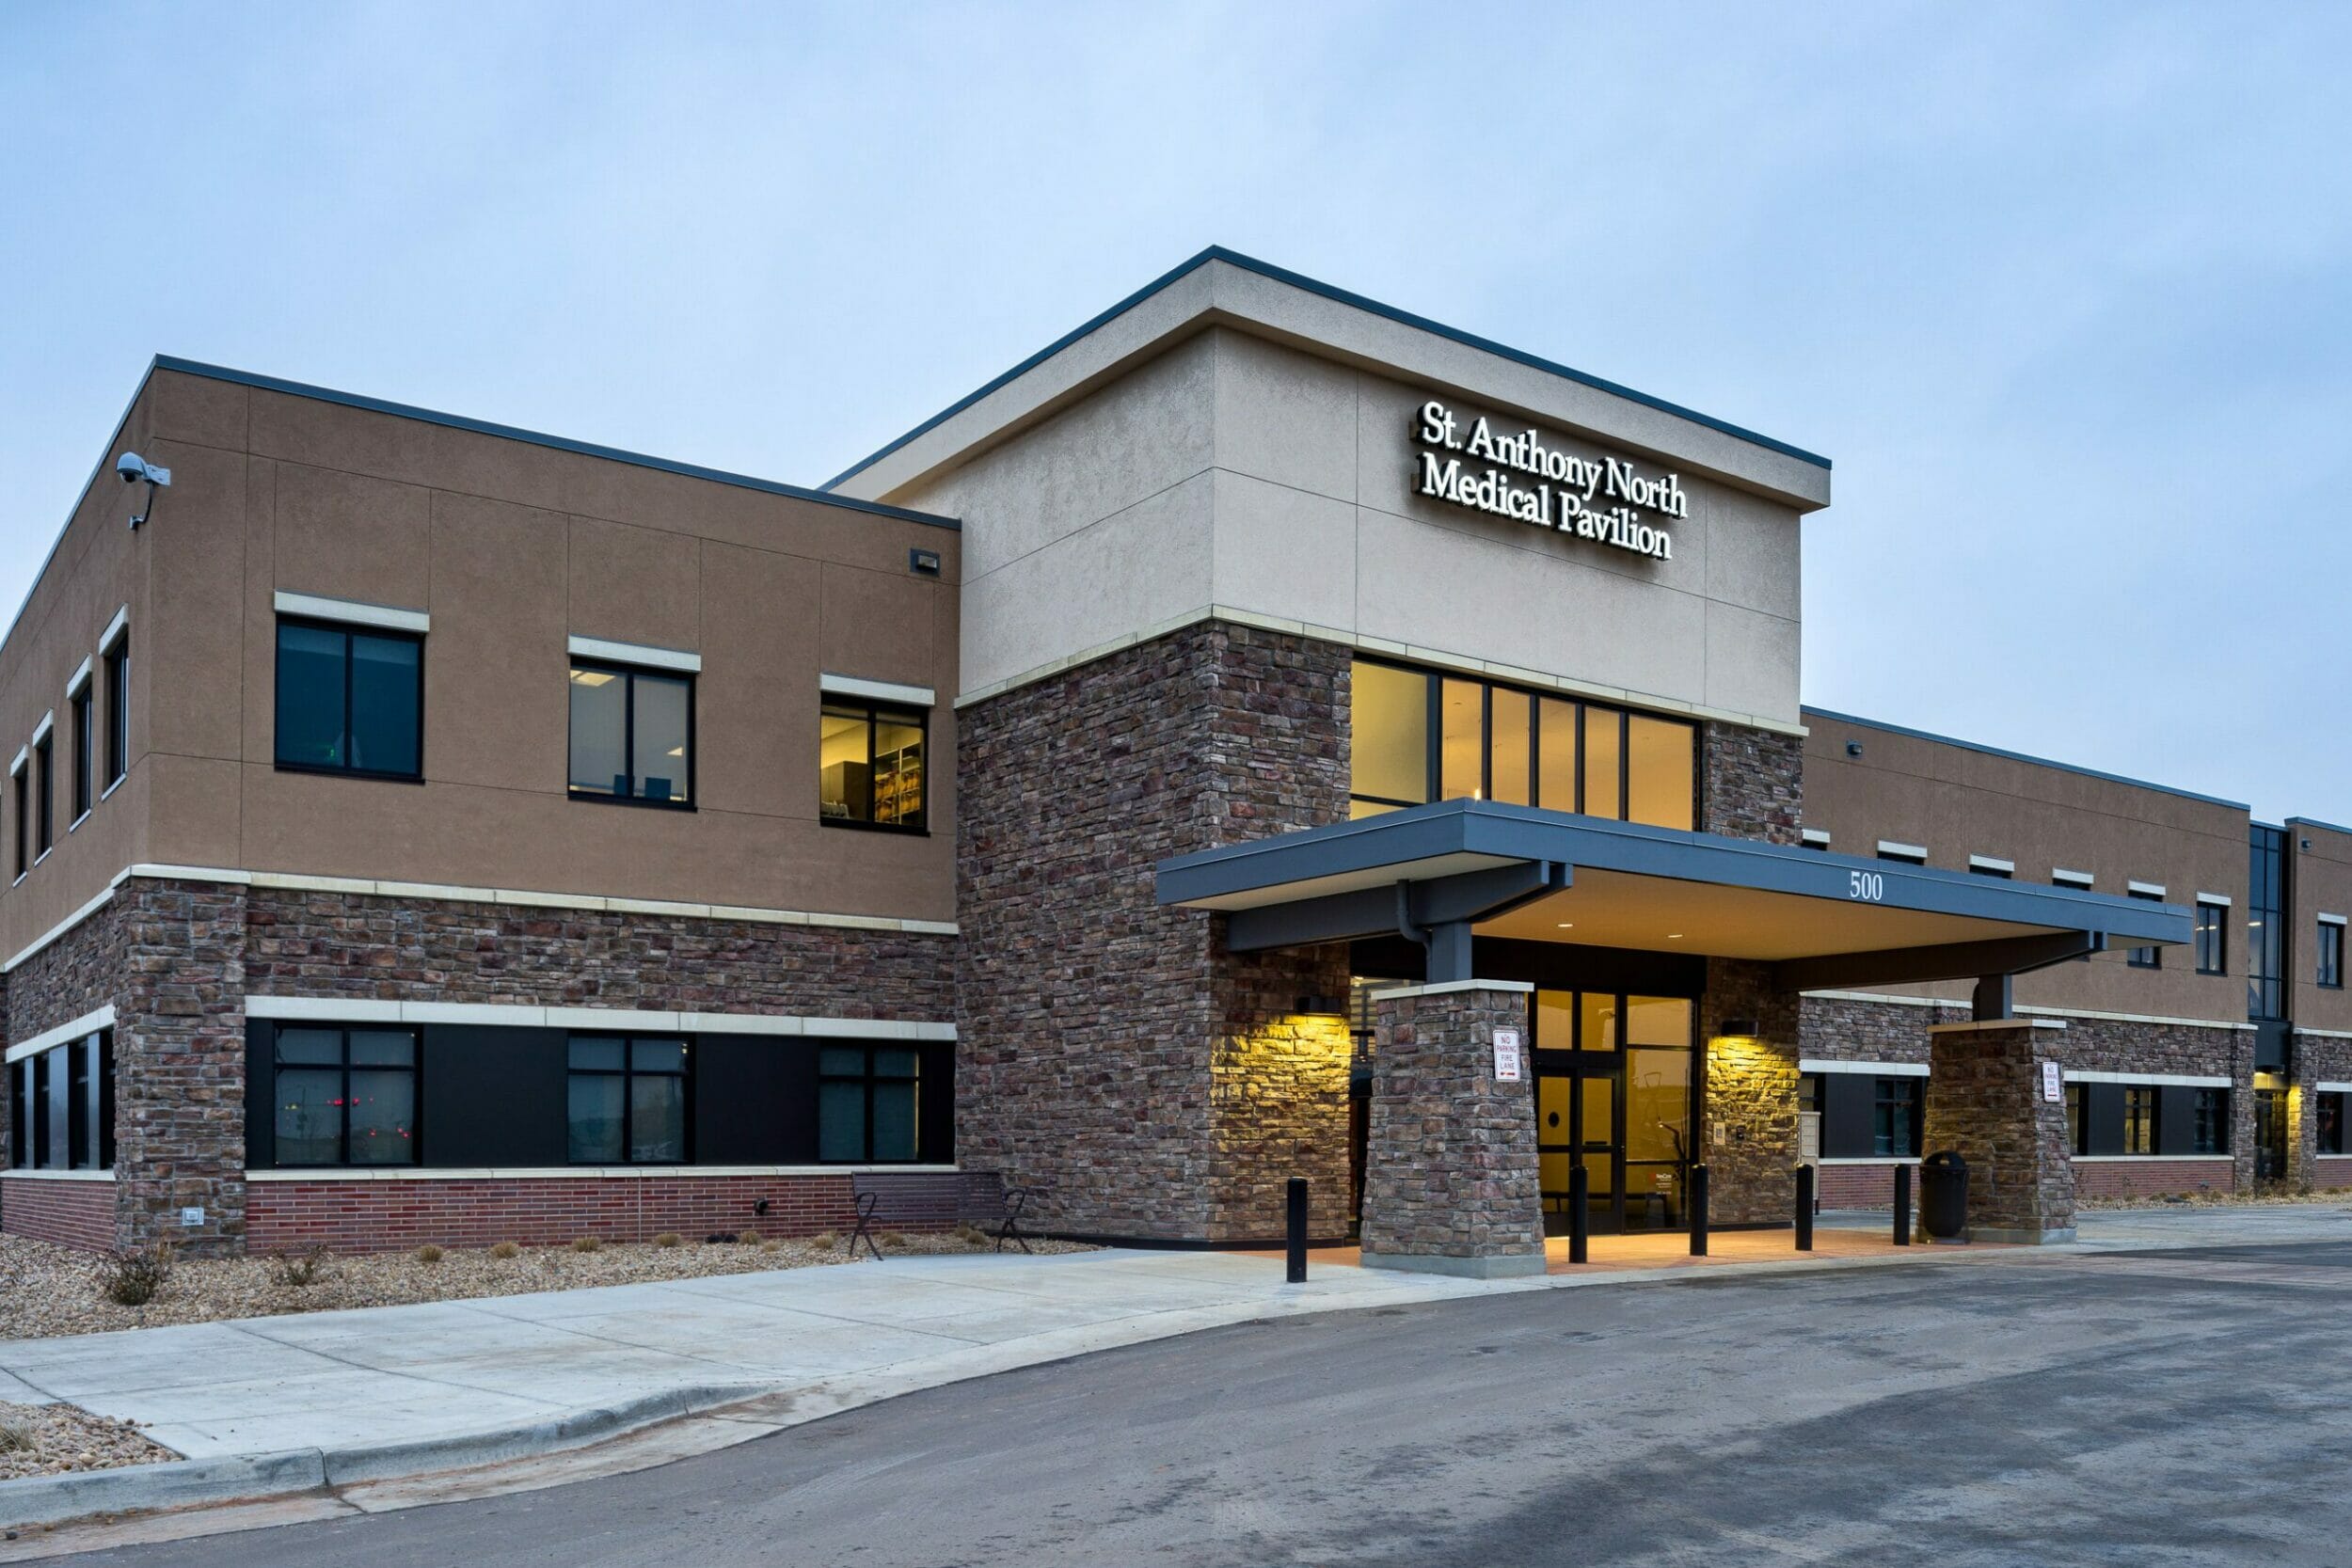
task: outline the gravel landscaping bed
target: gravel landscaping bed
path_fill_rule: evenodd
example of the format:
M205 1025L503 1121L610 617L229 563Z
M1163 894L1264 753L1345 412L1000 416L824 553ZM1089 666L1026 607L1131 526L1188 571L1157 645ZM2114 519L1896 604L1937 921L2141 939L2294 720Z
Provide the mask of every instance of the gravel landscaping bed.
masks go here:
M862 1246L854 1260L839 1243L821 1247L811 1241L601 1244L589 1251L559 1246L519 1248L502 1259L492 1249L450 1249L433 1262L408 1253L317 1257L314 1278L297 1283L305 1258L177 1259L154 1298L143 1307L122 1307L103 1294L101 1278L108 1261L91 1253L11 1236L0 1236L0 1338L53 1337L237 1318L516 1294L529 1292L872 1261ZM994 1243L965 1233L884 1233L885 1255L936 1255L992 1251ZM1079 1244L1031 1240L1039 1254L1094 1250Z
M0 1401L0 1481L176 1460L180 1456L146 1438L129 1422L91 1414L70 1404L27 1405Z
M2202 1192L2187 1194L2079 1198L2076 1207L2086 1210L2137 1210L2191 1208L2256 1207L2288 1205L2334 1207L2352 1206L2352 1190L2298 1191L2291 1190L2265 1190L2247 1194L2229 1192Z

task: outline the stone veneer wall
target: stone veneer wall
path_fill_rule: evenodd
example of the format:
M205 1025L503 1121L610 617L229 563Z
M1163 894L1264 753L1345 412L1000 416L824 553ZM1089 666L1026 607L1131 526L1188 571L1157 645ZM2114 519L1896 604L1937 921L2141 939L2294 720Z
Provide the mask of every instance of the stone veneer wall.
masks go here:
M1361 1257L1365 1265L1485 1277L1543 1273L1545 1260L1535 1107L1532 1092L1530 994L1523 987L1490 987L1475 981L1457 987L1375 995L1375 1042L1361 1232ZM1522 1042L1522 1081L1509 1084L1496 1079L1493 1037L1497 1028L1518 1029Z
M1343 1020L1292 1017L1300 995L1346 996L1345 947L1251 955L1223 950L1220 917L1156 905L1154 866L1165 857L1345 819L1350 651L1337 644L1208 621L988 699L959 714L958 1147L960 1162L1032 1191L1030 1214L1049 1229L1140 1239L1235 1242L1280 1236L1282 1183L1293 1174L1310 1179L1311 1230L1320 1238L1345 1234L1347 1197L1347 1037Z
M2076 1198L2069 1148L2065 1101L2044 1098L2042 1081L2045 1063L2062 1062L2065 1031L2022 1020L1985 1022L1939 1025L1931 1036L1931 1076L1926 1101L1923 1142L1928 1150L1956 1149L1968 1166L1967 1235L1971 1240L2030 1242L2072 1240Z
M2321 1083L2352 1082L2352 1039L2297 1030L2292 1040L2293 1082L2289 1091L2288 1160L2286 1178L2288 1185L2308 1190L2352 1185L2352 1155L2324 1155L2318 1152L2316 1091L2308 1086Z
M1711 958L1701 1009L1704 1140L1695 1156L1708 1166L1710 1224L1747 1225L1791 1223L1794 1210L1794 1173L1797 1152L1799 999L1772 987L1766 965ZM1725 1024L1732 1019L1754 1023L1754 1036L1724 1037Z
M114 1243L132 1246L163 1238L194 1252L239 1252L246 1243L248 1193L245 1176L245 995L789 1014L938 1022L952 1016L952 937L885 930L409 898L135 877L126 880L98 911L13 971L7 991L8 1038L24 1038L113 1003L116 1007L117 1152ZM373 1189L326 1199L304 1182L259 1200L278 1237L305 1216L332 1230L329 1215L370 1204L389 1214L390 1195ZM204 1208L200 1227L179 1224L184 1207ZM15 1217L0 1211L0 1222L24 1234Z
M1783 844L1801 842L1803 737L1710 721L1701 726L1702 774L1699 825L1703 832Z

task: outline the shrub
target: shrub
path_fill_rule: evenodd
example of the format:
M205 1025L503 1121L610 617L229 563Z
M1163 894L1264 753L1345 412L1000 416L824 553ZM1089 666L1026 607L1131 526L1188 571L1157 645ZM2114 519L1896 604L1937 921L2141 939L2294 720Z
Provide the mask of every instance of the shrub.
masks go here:
M30 1451L36 1445L28 1429L17 1424L0 1423L0 1453Z
M600 1238L593 1235L586 1235L576 1239L570 1245L570 1250L576 1253L594 1253L601 1250L603 1243Z
M990 1244L993 1240L989 1233L977 1225L967 1221L959 1224L954 1233L962 1242L975 1246L984 1246Z
M170 1243L160 1241L148 1247L123 1252L103 1260L98 1267L98 1281L103 1295L119 1305L135 1307L150 1304L168 1281L174 1265Z
M442 1260L445 1255L444 1249L436 1244L428 1243L418 1248L414 1256L418 1261L427 1264L434 1264Z
M738 1232L734 1238L736 1243L747 1245L756 1245L763 1240L756 1231L748 1229Z
M317 1282L324 1273L330 1252L322 1244L315 1244L299 1252L281 1250L271 1255L271 1276L277 1284L284 1288L304 1289Z
M896 1249L902 1249L909 1245L908 1237L902 1232L893 1229L883 1231L879 1238L880 1244L885 1247Z
M767 1239L760 1243L761 1251L771 1253L780 1250L783 1243L774 1239Z
M489 1249L491 1257L503 1260L514 1259L520 1255L521 1249L516 1243L510 1241L498 1243Z
M665 1231L654 1237L654 1245L662 1248L675 1248L682 1244L683 1238L679 1233L673 1231Z
M827 1229L810 1238L810 1245L821 1251L831 1251L837 1245L838 1238L834 1230Z

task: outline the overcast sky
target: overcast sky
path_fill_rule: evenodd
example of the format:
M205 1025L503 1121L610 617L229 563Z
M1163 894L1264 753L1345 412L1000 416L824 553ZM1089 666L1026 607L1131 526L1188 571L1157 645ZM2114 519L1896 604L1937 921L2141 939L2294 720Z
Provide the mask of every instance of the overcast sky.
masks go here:
M1545 6L620 7L519 4L101 7L12 1L0 17L0 614L18 602L152 353L188 356L797 483L815 483L1206 245L1216 242L1833 456L1836 503L1806 525L1806 701L2249 801L2260 814L2352 820L2345 516L2352 485L2352 6Z

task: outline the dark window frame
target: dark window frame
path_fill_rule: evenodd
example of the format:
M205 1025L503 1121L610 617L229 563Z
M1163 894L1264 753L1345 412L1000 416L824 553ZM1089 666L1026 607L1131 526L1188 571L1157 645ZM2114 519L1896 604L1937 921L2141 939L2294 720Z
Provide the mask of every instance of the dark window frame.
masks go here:
M2315 1150L2318 1154L2334 1156L2345 1153L2345 1117L2347 1095L2342 1091L2324 1091L2317 1093L2315 1110Z
M568 1034L565 1044L566 1125L567 1164L584 1168L616 1165L669 1167L694 1164L694 1053L692 1037L677 1034L636 1034L583 1030ZM577 1077L617 1078L622 1084L620 1152L616 1158L581 1160L569 1157L569 1085ZM680 1153L676 1160L638 1159L633 1156L634 1081L641 1077L675 1078L679 1081L681 1126ZM572 1046L580 1040L620 1040L622 1064L616 1069L580 1068L572 1062ZM634 1048L640 1042L683 1046L678 1071L637 1068Z
M286 1063L278 1058L279 1041L286 1031L334 1032L339 1036L341 1063L339 1157L335 1162L289 1162L277 1157L278 1140L275 1129L275 1105L272 1109L271 1169L368 1169L413 1167L421 1165L424 1141L423 1048L421 1030L414 1026L367 1023L352 1024L309 1022L289 1019L278 1023L271 1036L271 1068L273 1087L288 1072L321 1072L331 1070L323 1063ZM352 1071L351 1037L355 1030L373 1034L405 1033L411 1041L410 1062L405 1069L386 1064L362 1064L358 1070L369 1072L407 1072L411 1082L408 1158L405 1162L376 1161L355 1164L351 1158Z
M21 1058L9 1067L9 1163L14 1169L111 1170L115 1163L114 1030L101 1027ZM52 1113L61 1102L65 1113L62 1127Z
M2063 1084L2064 1101L2069 1126L2069 1153L2074 1156L2087 1155L2090 1151L2090 1096L2088 1084L2079 1080Z
M1914 1158L1918 1154L1923 1132L1924 1080L1915 1076L1877 1076L1874 1081L1872 1098L1872 1136L1873 1157Z
M396 628L309 616L278 613L273 630L273 759L276 771L402 783L424 783L426 721L425 635ZM354 668L351 639L358 635L413 644L417 650L416 769L409 771L363 768L351 765L288 761L282 753L284 690L280 634L289 626L336 633L342 636L343 714L342 752L347 759L352 752Z
M2203 1086L2192 1089L2192 1126L2190 1153L2201 1155L2222 1155L2231 1152L2231 1112L2229 1088Z
M853 1083L863 1085L864 1121L861 1143L862 1154L845 1159L829 1159L823 1155L824 1136L821 1121L818 1128L816 1159L821 1164L919 1164L925 1163L922 1132L923 1084L921 1052L913 1042L833 1041L816 1040L818 1093L821 1107L823 1085L830 1083ZM906 1160L883 1160L874 1154L874 1107L877 1084L914 1084L914 1154ZM825 1053L832 1051L857 1051L863 1055L864 1070L856 1075L825 1070ZM911 1072L884 1074L877 1070L878 1056L882 1051L904 1052L914 1063Z
M2200 899L2195 903L2195 972L2201 975L2227 976L2227 927L2230 907Z
M86 676L69 695L69 706L72 728L72 789L73 809L69 821L69 832L89 814L95 803L95 759L96 742L93 726L95 692L94 676Z
M566 681L566 793L570 800L660 810L693 812L697 809L699 729L698 719L699 673L577 655L568 657ZM623 699L623 756L631 793L626 795L582 787L573 779L570 690L571 673L585 670L619 675L626 683ZM638 782L635 766L636 683L641 676L684 684L686 696L685 800L659 799L635 793Z
M2315 984L2322 989L2343 989L2345 926L2323 920L2317 923Z
M126 626L102 652L106 698L105 783L101 797L126 778L129 760L130 633Z
M29 835L28 817L31 810L29 752L26 761L11 773L13 803L13 843L14 880L21 881L28 873L31 863L28 849Z
M2124 1085L2122 1101L2122 1152L2128 1155L2156 1155L2159 1151L2161 1118L2160 1092L2158 1086L2150 1085Z
M31 765L34 777L36 834L33 863L38 865L55 847L54 798L55 794L54 755L55 723L33 743Z
M925 837L930 832L929 810L932 767L929 708L914 705L893 704L882 700L821 693L820 698L820 726L825 716L850 716L853 711L862 713L866 725L867 764L866 818L830 816L822 812L821 771L818 819L824 826ZM894 722L911 719L921 732L922 771L921 798L914 821L884 822L875 820L873 756L878 728L886 713Z
M1589 815L1587 712L1616 716L1616 816L1603 820L1630 821L1631 719L1635 717L1679 726L1691 733L1691 821L1692 831L1703 831L1702 783L1706 768L1704 734L1699 724L1669 714L1581 698L1566 692L1547 690L1358 653L1351 660L1413 673L1425 681L1424 761L1424 800L1407 800L1354 792L1351 785L1350 801L1400 810L1449 799L1443 792L1443 687L1450 680L1480 687L1480 800L1493 800L1494 695L1500 689L1529 699L1528 792L1531 802L1543 799L1541 739L1543 704L1547 701L1567 707L1575 730L1577 777L1573 793L1575 815Z
M2153 970L2162 969L2163 949L2159 946L2151 944L2128 949L2126 955L2127 967ZM2127 889L2127 896L2137 900L2161 903L2164 897L2160 895Z

